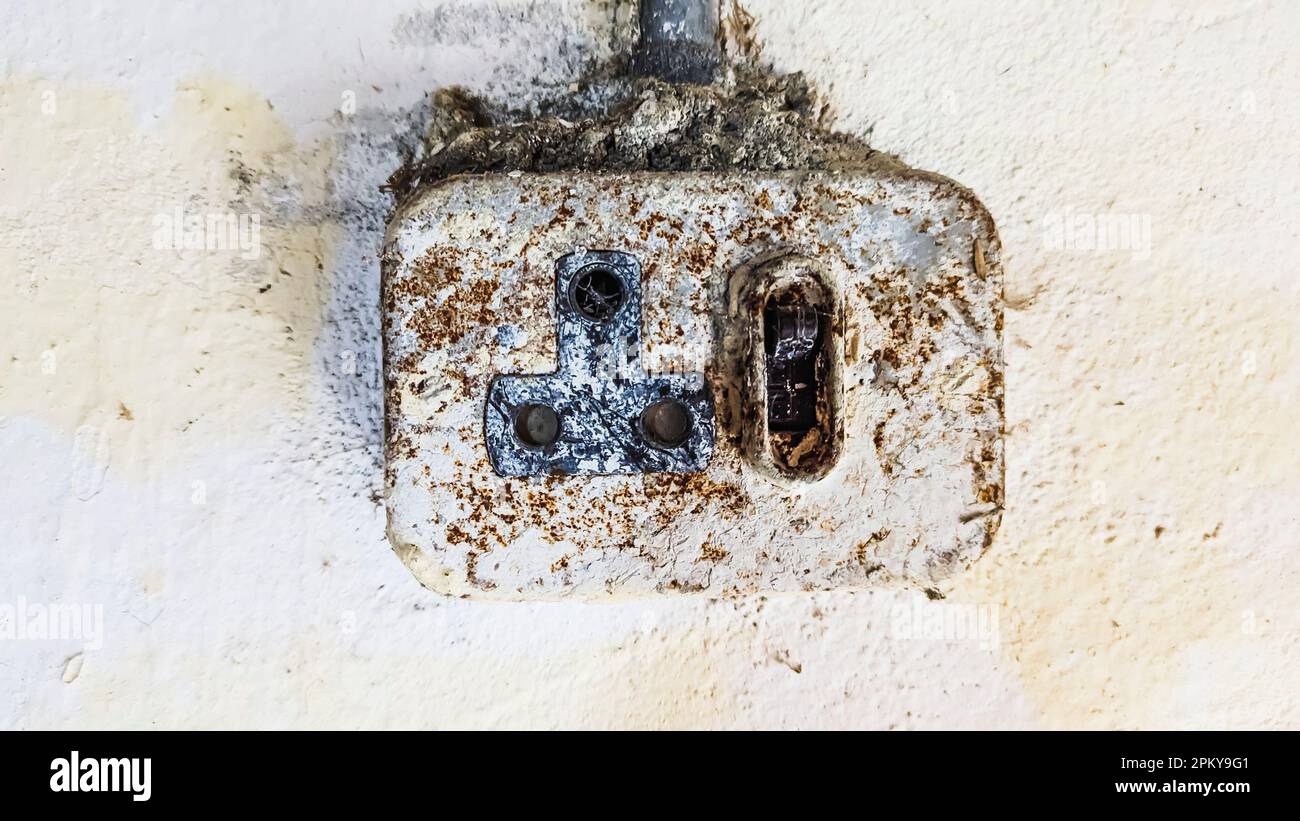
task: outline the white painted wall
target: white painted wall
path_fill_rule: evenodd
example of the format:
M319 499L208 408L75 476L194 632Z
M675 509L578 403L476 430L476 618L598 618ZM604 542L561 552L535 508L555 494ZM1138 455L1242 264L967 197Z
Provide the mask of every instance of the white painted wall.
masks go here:
M701 727L1300 727L1300 458L1297 447L1300 167L1300 9L1286 2L1056 4L749 0L767 56L784 70L804 69L825 87L843 126L915 165L949 174L977 190L1001 225L1007 258L1007 512L995 547L943 603L906 593L787 595L715 601L674 597L621 604L490 604L442 599L419 587L385 542L380 477L375 254L384 204L376 189L396 162L392 140L427 90L453 82L512 99L570 79L582 54L609 49L608 9L596 1L246 3L6 3L0 49L0 635L0 727L474 726ZM260 213L260 257L154 248L155 215L185 213ZM1044 230L1067 215L1136 215L1150 242L1101 253ZM89 606L103 627L66 640L36 639L13 616L18 605L38 616L54 604ZM915 629L941 615L982 617L998 634L944 642Z

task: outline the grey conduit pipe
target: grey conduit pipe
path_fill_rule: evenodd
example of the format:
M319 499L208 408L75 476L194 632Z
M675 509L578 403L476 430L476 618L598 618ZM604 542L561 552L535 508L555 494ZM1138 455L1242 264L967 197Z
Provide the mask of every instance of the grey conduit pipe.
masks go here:
M640 0L640 37L633 59L635 73L647 76L656 76L667 81L706 84L713 82L721 61L718 43L719 13L719 0Z

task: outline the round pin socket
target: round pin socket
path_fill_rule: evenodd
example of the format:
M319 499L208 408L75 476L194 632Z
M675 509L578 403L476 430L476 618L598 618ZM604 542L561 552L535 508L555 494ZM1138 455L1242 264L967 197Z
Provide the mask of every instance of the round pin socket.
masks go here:
M597 324L608 322L616 315L626 300L626 289L621 277L610 265L595 263L578 270L574 275L569 287L568 295L570 304L575 312L584 319Z
M692 423L690 412L684 404L677 399L665 398L652 403L643 410L640 419L640 426L643 437L653 445L662 448L676 448L686 442L691 433Z
M554 443L558 438L560 423L559 416L553 408L540 404L530 404L519 407L514 418L514 427L517 438L526 446L534 448L544 448Z

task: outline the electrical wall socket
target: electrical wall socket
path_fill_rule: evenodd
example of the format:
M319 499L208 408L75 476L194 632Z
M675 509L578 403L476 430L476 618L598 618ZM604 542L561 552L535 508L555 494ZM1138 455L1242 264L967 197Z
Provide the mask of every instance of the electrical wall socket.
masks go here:
M408 200L391 221L383 261L388 517L393 547L426 585L448 595L526 599L681 591L715 593L897 585L934 587L985 552L1000 520L1003 470L1000 248L991 219L971 193L940 176L908 171L834 172L511 174L455 177L427 186ZM624 291L599 278L602 266L615 272ZM605 320L577 315L618 305ZM580 307L572 281L586 275ZM590 352L620 338L631 345Z

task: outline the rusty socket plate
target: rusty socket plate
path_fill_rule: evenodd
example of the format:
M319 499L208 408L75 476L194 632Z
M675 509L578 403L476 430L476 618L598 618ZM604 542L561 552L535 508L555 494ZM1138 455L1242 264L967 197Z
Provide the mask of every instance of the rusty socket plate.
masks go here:
M936 175L906 170L768 172L495 174L455 177L421 188L391 220L383 257L387 529L395 551L424 585L443 594L517 600L686 592L720 595L761 591L889 587L936 588L984 555L1000 522L1003 474L1001 250L990 215L970 192ZM834 449L823 470L803 471L806 440L778 454L798 472L772 463L770 437L755 436L764 421L758 361L761 299L800 259L812 261L828 295L823 319L838 369L831 374L829 444ZM584 263L575 255L557 278L557 261L582 249L609 249L636 259L593 256L638 279L618 321L640 363L617 394L618 411L596 431L622 430L632 448L565 440L563 457L515 449L509 464L488 448L494 439L505 449L510 406L574 391L576 409L562 405L563 420L600 417L581 403L617 384L578 353L592 339L565 314L566 275ZM701 376L713 409L712 456L704 440L682 457L638 443L633 421L658 388L693 401L702 420L708 409L693 380ZM662 472L622 472L631 465L665 468ZM488 408L489 399L506 404L506 415ZM585 460L594 473L571 476Z

